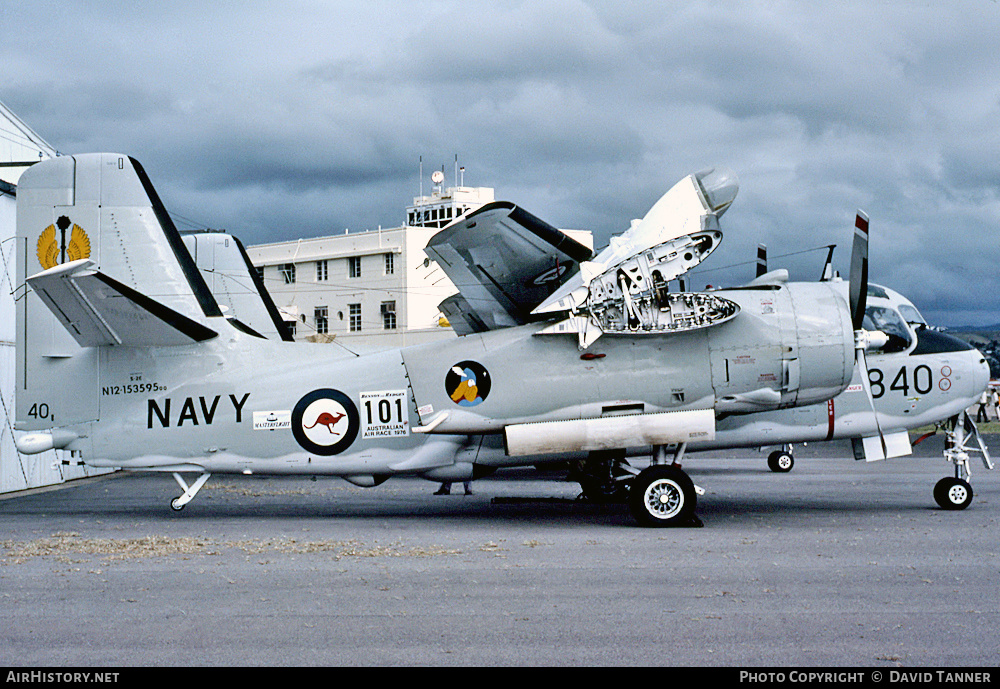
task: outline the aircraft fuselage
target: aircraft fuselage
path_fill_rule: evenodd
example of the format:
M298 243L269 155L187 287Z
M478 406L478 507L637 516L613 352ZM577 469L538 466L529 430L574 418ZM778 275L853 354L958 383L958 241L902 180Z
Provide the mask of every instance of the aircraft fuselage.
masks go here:
M739 318L716 327L667 335L601 338L598 346L582 354L572 337L536 334L542 325L528 325L401 349L354 356L324 344L274 342L245 335L218 318L219 337L195 345L162 347L103 347L89 387L78 391L77 405L97 410L97 419L74 426L80 438L68 447L80 451L88 464L168 470L245 471L382 476L427 468L407 459L431 437L449 442L452 449L476 455L468 436L502 433L508 425L709 410L736 414L806 405L830 399L848 385L853 367L849 320L843 300L826 284L794 283L776 290L734 290L725 294L742 306ZM41 429L59 421L59 402L40 398L34 404L49 415L35 420ZM807 319L796 313L797 302L807 304L814 316ZM434 465L456 461L435 456L425 462Z

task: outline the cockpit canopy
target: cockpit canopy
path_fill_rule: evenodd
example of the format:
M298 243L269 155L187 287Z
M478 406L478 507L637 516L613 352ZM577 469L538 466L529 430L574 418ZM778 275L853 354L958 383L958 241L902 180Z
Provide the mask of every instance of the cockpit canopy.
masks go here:
M876 305L869 302L866 308L862 327L866 330L878 330L888 335L888 341L879 351L886 353L902 352L909 348L913 341L913 336L907 324L896 309L889 306Z
M863 328L867 330L880 330L888 336L888 342L877 352L886 354L909 351L909 355L917 355L955 351L963 351L974 349L971 345L955 337L929 328L926 321L913 304L897 293L879 285L869 284Z

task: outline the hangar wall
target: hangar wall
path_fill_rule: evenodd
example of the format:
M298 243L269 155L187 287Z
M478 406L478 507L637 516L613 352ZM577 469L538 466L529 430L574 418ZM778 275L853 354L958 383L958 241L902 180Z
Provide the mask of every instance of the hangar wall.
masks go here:
M17 253L16 240L16 184L22 172L32 163L57 155L56 151L36 134L1 102L0 104L0 258L3 266L2 283L0 290L0 410L3 419L0 429L0 493L4 493L56 484L72 479L105 473L109 470L96 470L81 466L65 465L61 461L70 459L69 452L51 451L34 455L23 455L17 451L14 443L15 387L15 298L18 292L15 282Z

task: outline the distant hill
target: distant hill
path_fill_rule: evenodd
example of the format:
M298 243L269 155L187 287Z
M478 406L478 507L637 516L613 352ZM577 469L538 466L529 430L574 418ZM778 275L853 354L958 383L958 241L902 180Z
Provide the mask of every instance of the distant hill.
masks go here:
M969 343L983 354L989 364L991 378L995 380L1000 379L1000 324L979 327L973 326L966 326L955 328L948 328L947 332L957 338Z
M973 333L987 335L987 334L992 335L1000 333L1000 323L983 326L968 326L948 327L946 332L955 333Z

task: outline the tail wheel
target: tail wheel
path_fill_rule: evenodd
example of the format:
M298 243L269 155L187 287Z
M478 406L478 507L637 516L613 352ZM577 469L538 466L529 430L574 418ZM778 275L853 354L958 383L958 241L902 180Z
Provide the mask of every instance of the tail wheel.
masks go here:
M695 511L697 495L692 481L681 469L668 465L653 465L644 470L634 479L629 492L628 500L631 513L641 525L659 527L674 526L687 522Z
M948 477L941 479L934 487L934 498L941 508L947 510L963 510L971 504L973 497L973 491L970 483L955 477Z

